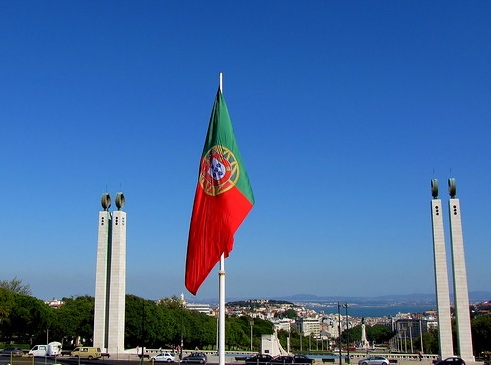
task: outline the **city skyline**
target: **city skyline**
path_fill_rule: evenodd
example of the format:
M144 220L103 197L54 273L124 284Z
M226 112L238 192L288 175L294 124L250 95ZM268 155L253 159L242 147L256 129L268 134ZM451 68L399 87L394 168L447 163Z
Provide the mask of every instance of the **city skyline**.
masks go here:
M486 187L491 178L489 162L491 76L488 69L491 60L489 19L491 4L482 0L470 4L438 1L423 6L405 2L316 2L300 5L293 2L200 3L108 1L96 4L80 2L5 2L0 13L0 37L5 53L1 59L0 118L3 128L0 141L2 176L0 180L0 244L8 260L2 265L1 280L17 278L30 285L34 296L47 300L63 296L94 295L99 204L102 193L125 192L127 220L127 293L154 299L185 293L184 271L188 232L201 152L220 73L224 72L224 95L257 203L236 233L234 249L226 261L226 298L278 297L307 292L319 295L375 297L388 294L435 293L430 212L432 177L439 180L444 217L448 218L446 180L455 177L460 201L469 292L488 291L491 211ZM198 292L196 299L218 297L218 273L215 267Z

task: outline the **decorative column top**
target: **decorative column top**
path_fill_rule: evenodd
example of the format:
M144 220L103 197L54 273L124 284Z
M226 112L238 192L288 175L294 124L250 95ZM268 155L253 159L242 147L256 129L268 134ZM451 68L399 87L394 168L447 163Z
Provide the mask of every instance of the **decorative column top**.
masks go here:
M110 208L111 204L111 199L109 194L108 193L104 193L103 195L102 193L101 202L102 208L106 211Z
M433 199L437 199L438 197L438 181L436 178L431 180L431 190Z
M448 180L449 194L451 199L455 198L456 194L456 183L455 178L449 178Z

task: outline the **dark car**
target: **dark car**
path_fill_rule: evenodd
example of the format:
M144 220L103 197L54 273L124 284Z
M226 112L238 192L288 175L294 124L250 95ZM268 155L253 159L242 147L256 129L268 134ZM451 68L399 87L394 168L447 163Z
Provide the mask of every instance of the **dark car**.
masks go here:
M0 353L1 355L6 356L21 356L25 353L24 352L21 348L17 347L10 347L3 349Z
M194 352L187 356L183 357L182 362L185 363L195 363L206 364L207 362L207 356L205 353L199 352Z
M295 355L294 358L294 362L298 364L312 364L315 360L304 355Z
M465 361L461 358L457 356L452 356L440 361L435 362L435 365L465 365Z
M255 355L254 355L245 359L245 363L249 365L259 364L262 365L269 364L273 358L271 355L263 354L257 354Z
M296 355L292 356L278 356L272 359L269 363L273 365L290 364L312 364L314 360L306 356L302 355Z

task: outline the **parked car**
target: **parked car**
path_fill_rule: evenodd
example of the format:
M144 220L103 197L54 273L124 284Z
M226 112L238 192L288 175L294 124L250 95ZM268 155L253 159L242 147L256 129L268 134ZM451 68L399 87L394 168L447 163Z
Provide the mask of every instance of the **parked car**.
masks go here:
M358 361L358 364L361 365L389 365L389 361L386 357L373 355L374 356L369 356Z
M294 362L298 364L311 364L315 362L315 360L311 358L307 357L309 356L301 355L300 354L294 356Z
M293 356L279 356L272 358L269 362L269 364L273 365L290 364L312 364L314 360L306 356L302 355L295 355Z
M90 360L94 359L98 359L101 358L102 354L101 353L101 349L97 347L87 347L83 346L81 347L77 347L73 350L71 351L71 355L69 356L73 357L86 358Z
M187 356L183 357L182 362L185 363L195 363L206 364L207 362L207 356L205 353L199 352L194 352Z
M258 354L254 355L245 359L245 364L250 365L262 365L269 364L273 358L271 355L263 354Z
M150 358L151 361L160 362L174 362L175 360L175 355L172 353L167 352L163 352L161 353L156 355Z
M292 356L275 356L277 357L273 357L268 363L269 364L275 365L288 364L293 364L294 362L294 357Z
M465 361L461 358L457 356L452 356L442 360L437 361L436 360L435 365L465 365Z
M21 348L17 347L8 347L0 351L0 353L1 355L6 356L21 356L25 353L24 352Z

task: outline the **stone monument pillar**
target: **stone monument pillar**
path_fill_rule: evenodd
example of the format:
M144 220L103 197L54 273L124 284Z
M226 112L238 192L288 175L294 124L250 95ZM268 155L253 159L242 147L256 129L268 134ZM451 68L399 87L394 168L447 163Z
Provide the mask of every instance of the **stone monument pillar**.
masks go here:
M123 353L124 349L125 295L126 271L126 213L121 210L125 203L124 193L117 193L116 198L117 211L112 214L108 212L111 203L109 194L103 194L101 201L104 211L99 213L99 227L97 257L95 298L94 321L94 330L93 345L111 354Z
M366 329L365 322L364 318L362 318L362 322L361 329L362 330L361 335L360 348L367 350L368 350L369 346L369 343L366 337Z
M438 319L439 344L440 350L439 356L443 359L453 355L453 345L451 321L450 310L450 299L445 245L444 232L442 203L438 196L438 183L436 178L431 181L431 188L433 198L431 202L433 245L436 296Z
M103 351L107 351L107 316L108 282L108 268L110 264L111 230L111 214L108 210L111 205L111 200L109 194L102 194L101 203L104 210L99 213L98 243L97 250L95 293L94 328L93 343L95 347L100 347Z
M456 197L456 188L455 179L451 178L448 180L450 197L449 204L450 227L451 241L454 291L457 323L457 336L460 355L466 362L475 362L473 352L468 291L462 229L460 206L460 200Z

